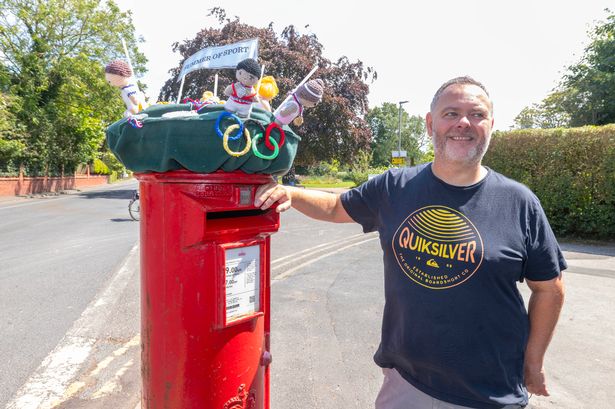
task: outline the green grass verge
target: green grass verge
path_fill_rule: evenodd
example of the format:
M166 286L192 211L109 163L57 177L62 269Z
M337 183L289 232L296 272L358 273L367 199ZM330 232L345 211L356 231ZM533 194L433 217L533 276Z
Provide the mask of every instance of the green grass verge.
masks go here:
M351 188L355 186L355 183L351 181L335 181L325 180L310 179L306 180L301 180L300 185L309 188Z

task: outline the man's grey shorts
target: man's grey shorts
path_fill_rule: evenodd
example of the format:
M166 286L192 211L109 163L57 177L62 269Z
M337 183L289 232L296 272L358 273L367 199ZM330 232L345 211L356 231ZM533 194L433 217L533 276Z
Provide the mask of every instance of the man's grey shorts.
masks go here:
M472 408L452 404L433 398L417 389L405 380L395 369L383 368L384 379L382 387L376 399L375 406L376 409L472 409ZM503 409L519 409L524 407L517 405L508 405Z

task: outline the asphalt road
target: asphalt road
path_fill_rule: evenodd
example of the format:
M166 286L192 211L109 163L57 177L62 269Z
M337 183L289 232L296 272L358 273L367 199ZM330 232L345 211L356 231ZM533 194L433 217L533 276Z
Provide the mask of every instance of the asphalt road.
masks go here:
M106 187L105 189L75 194L34 198L2 203L0 207L0 407L4 407L17 390L63 337L115 270L138 239L138 224L128 219L127 204L137 182Z
M0 268L3 335L5 321L22 327L19 339L12 341L12 349L0 338L1 359L11 356L14 363L1 366L0 385L10 382L12 392L18 388L21 400L12 401L10 408L136 408L139 404L140 378L138 253L132 245L136 239L136 223L119 222L127 217L125 207L130 191L125 187L117 187L125 193L89 193L90 197L101 200L85 200L87 196L57 201L56 217L61 219L61 207L73 212L85 201L100 221L85 230L97 242L106 242L99 237L127 237L120 241L123 250L80 249L64 266L50 269L59 273L49 273L45 263L9 274L3 262ZM271 266L272 270L272 409L371 408L383 377L371 358L379 342L383 295L382 266L380 245L376 233L364 235L356 224L333 224L313 221L292 210L283 214L281 230L272 236ZM566 275L567 299L556 335L549 350L546 365L552 397L531 399L531 408L582 409L610 409L615 398L615 321L615 248L563 244L570 268ZM5 283L14 276L24 276L22 294L32 287L38 288L39 300L25 303L20 317L18 305L24 302L18 291L6 290ZM56 363L80 351L83 356L75 373ZM56 275L44 284L28 279L32 270L40 271L39 276ZM50 210L44 210L45 217L34 216L35 222L21 220L39 232L38 223L48 219ZM73 270L80 272L69 285L62 283L62 276ZM47 332L51 340L38 335L37 325L56 328ZM14 229L9 244L2 240L2 246L18 247L17 233ZM99 273L86 284L80 278L90 270ZM10 376L21 366L21 380L13 381ZM76 232L63 224L59 231L63 232ZM5 211L0 207L0 218L6 223ZM77 290L63 296L66 287ZM96 201L110 208L98 209ZM529 294L522 283L522 292L526 298ZM59 245L51 237L48 246ZM13 311L5 316L5 306ZM69 247L57 251L73 252ZM120 197L103 200L107 195ZM34 259L26 261L37 265Z

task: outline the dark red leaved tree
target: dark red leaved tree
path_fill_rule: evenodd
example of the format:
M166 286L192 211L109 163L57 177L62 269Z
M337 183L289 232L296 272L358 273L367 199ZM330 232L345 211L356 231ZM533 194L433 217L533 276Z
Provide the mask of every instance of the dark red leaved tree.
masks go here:
M343 163L349 163L358 151L370 149L371 129L363 119L368 109L367 96L369 92L368 82L375 80L377 75L372 68L363 66L362 61L352 62L343 56L334 63L322 56L322 46L314 34L299 34L292 25L285 28L278 38L271 24L266 28L258 28L241 23L237 17L233 20L227 19L224 9L214 8L209 12L220 21L221 28L210 28L201 30L194 39L173 45L173 50L179 52L183 58L179 66L169 71L171 76L162 89L159 99L172 101L176 99L179 88L178 76L184 60L203 48L228 44L251 38L259 38L259 64L265 64L265 74L274 76L281 93L271 102L275 110L285 97L309 72L317 63L319 68L311 78L320 78L325 82L326 90L322 102L315 107L305 111L303 126L293 128L302 138L295 163L301 165L310 165L322 160L338 159ZM218 94L235 79L234 69L218 70L200 70L192 72L187 76L181 97L199 99L205 90L213 91L215 73L219 74Z

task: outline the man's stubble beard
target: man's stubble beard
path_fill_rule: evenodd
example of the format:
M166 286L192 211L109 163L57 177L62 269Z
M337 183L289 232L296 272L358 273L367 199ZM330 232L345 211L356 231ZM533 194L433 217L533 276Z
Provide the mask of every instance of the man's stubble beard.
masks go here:
M480 164L488 148L491 135L485 138L478 144L469 150L465 158L450 157L446 149L446 145L449 141L448 137L440 138L434 128L432 139L432 143L434 147L434 157L442 156L446 159L453 162L462 162L467 165ZM477 137L476 134L472 133L468 133L468 136L472 136L476 141Z

